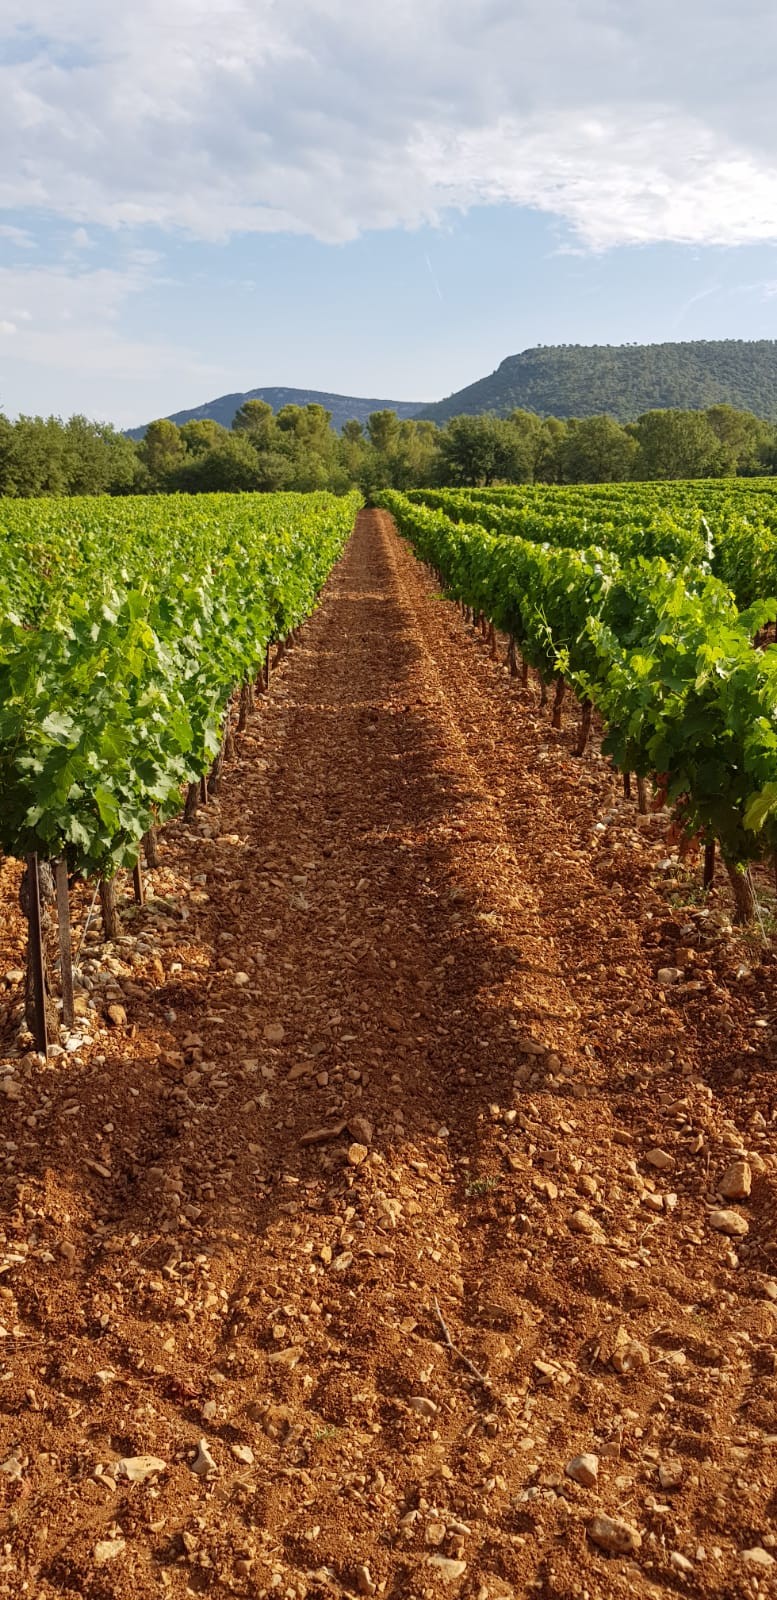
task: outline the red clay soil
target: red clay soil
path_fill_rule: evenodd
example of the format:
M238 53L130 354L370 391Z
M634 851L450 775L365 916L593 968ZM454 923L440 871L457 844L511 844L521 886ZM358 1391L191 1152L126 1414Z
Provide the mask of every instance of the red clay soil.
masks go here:
M0 867L0 1085L5 1095L0 1160L0 1594L34 1600L149 1600L157 1596L333 1597L564 1597L769 1594L777 1574L774 962L768 942L732 935L724 887L704 900L665 842L665 817L639 818L597 748L576 760L572 724L559 733L413 559L384 513L366 512L299 645L286 657L229 766L219 803L164 831L146 908L123 907L125 934L107 947L91 927L82 950L79 1031L45 1068L20 1036L18 867Z

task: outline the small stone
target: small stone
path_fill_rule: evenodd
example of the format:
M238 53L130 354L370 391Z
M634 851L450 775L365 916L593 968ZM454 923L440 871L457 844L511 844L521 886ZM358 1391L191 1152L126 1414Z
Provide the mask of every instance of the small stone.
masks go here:
M372 1144L373 1136L373 1126L365 1116L358 1114L349 1118L348 1130L354 1139L360 1144L368 1147Z
M231 1448L233 1456L241 1463L247 1465L252 1465L254 1461L254 1453L250 1446L242 1444L233 1444Z
M377 1586L372 1580L369 1569L367 1565L358 1565L355 1570L355 1575L356 1587L359 1594L366 1596L373 1596L377 1591Z
M331 1125L314 1128L307 1131L300 1137L300 1145L308 1146L330 1141L340 1136L345 1129L346 1125L343 1121Z
M414 1396L409 1398L407 1404L416 1414L425 1418L430 1418L436 1415L438 1410L437 1405L429 1398L422 1396Z
M672 1490L680 1487L683 1479L683 1464L678 1460L673 1459L659 1463L658 1472L659 1482L663 1490Z
M98 1541L94 1548L94 1559L97 1565L105 1564L117 1558L126 1548L125 1540L120 1537L107 1540Z
M200 1439L197 1454L191 1465L191 1471L198 1475L205 1477L218 1471L217 1464L210 1453L206 1439Z
M369 1151L366 1145L355 1142L349 1146L347 1153L347 1158L348 1164L354 1167L360 1166L368 1157Z
M124 1478L133 1483L142 1483L166 1470L167 1463L163 1459L150 1455L140 1455L142 1456L121 1458L115 1463L114 1474L117 1478Z
M217 1412L217 1403L214 1399L210 1399L203 1404L202 1411L202 1418L206 1423L210 1423L215 1419Z
M752 1184L752 1173L750 1165L746 1160L740 1159L731 1164L724 1174L719 1185L719 1192L727 1199L741 1200L746 1199L750 1196Z
M515 1046L518 1052L533 1057L538 1057L546 1055L546 1046L528 1037L518 1037L515 1041Z
M670 1154L659 1147L657 1147L648 1152L645 1159L651 1165L658 1170L669 1170L674 1164L674 1159Z
M756 1546L742 1552L742 1559L749 1567L754 1568L767 1569L772 1567L775 1562L775 1558L766 1550L760 1546Z
M675 967L665 967L658 970L657 975L657 979L658 983L664 986L669 986L678 983L683 976L683 972L681 968Z
M629 1375L633 1372L647 1366L650 1361L650 1353L648 1348L638 1340L632 1339L625 1328L621 1326L617 1331L610 1362L615 1371L622 1375Z
M340 1272L344 1272L352 1265L354 1257L352 1251L344 1251L333 1260L333 1270Z
M8 1481L13 1482L20 1481L23 1475L21 1462L17 1448L11 1455L0 1464L0 1471Z
M455 1581L463 1576L467 1567L466 1561L450 1559L440 1555L427 1556L427 1564L435 1569L444 1582L451 1582Z
M575 1211L570 1220L571 1227L577 1232L587 1235L594 1235L600 1231L598 1224L589 1212L581 1208Z
M567 1465L565 1469L566 1476L584 1486L590 1488L596 1484L598 1477L599 1458L593 1454L582 1454L572 1459Z
M587 1528L589 1538L602 1549L612 1554L629 1554L641 1548L642 1539L639 1531L622 1519L599 1514L590 1521Z
M670 1564L675 1570L683 1574L688 1575L694 1571L693 1563L679 1551L672 1551L669 1558Z
M424 1537L427 1544L433 1546L438 1546L443 1543L447 1533L446 1524L442 1521L437 1519L433 1519L426 1525Z
M264 1026L264 1037L267 1042L273 1044L278 1044L282 1042L285 1036L285 1029L283 1025L279 1023L271 1023Z
M127 1023L127 1014L125 1008L118 1004L112 1004L107 1007L106 1015L110 1024L115 1027L124 1027Z
M744 1236L749 1233L749 1223L735 1211L731 1209L716 1209L709 1214L709 1223L712 1228L729 1236Z

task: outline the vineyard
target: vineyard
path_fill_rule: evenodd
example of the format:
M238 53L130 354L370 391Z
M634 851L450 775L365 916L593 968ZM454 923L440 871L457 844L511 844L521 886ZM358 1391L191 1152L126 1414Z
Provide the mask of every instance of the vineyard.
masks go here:
M578 755L584 753L593 707L606 724L604 748L625 776L653 777L657 791L675 810L685 834L702 836L710 853L719 840L742 921L756 914L749 863L777 856L777 649L752 647L777 616L777 519L767 485L723 491L715 484L695 493L642 485L635 488L563 490L385 493L381 498L415 548L466 612L509 635L512 669L516 647L546 686L555 680L554 726L559 727L564 688L571 684L584 706ZM707 886L712 881L709 852Z
M773 859L777 845L775 490L758 482L383 493L377 510L325 494L0 502L0 1105L0 1597L46 1600L275 1600L443 1600L767 1596L777 1567L775 1023L777 1015Z
M36 988L36 1032L44 1052L53 1015L43 1002L48 983L40 934L41 898L54 887L39 875L38 858L60 863L59 914L67 966L67 876L99 877L108 931L116 931L112 883L121 866L137 869L142 841L153 864L156 828L180 810L185 789L189 814L218 778L224 750L231 739L230 708L236 684L241 690L242 725L260 674L266 687L270 645L292 636L311 608L353 525L359 497L283 495L168 497L143 503L94 498L70 501L4 502L1 514L5 540L0 585L0 849L31 861L25 890L32 927L29 988ZM72 994L65 994L66 1005L72 1021Z

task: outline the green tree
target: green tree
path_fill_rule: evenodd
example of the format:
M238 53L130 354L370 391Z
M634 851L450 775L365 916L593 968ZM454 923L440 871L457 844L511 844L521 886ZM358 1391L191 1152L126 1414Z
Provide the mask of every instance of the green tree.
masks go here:
M558 448L557 455L560 481L568 483L593 483L623 481L630 478L638 448L637 443L627 430L608 416L601 415L569 422L566 434Z
M639 447L634 466L634 476L638 479L684 479L722 476L726 469L726 454L714 429L704 412L672 410L652 410L641 416L636 426L636 436Z
M168 480L170 487L189 493L215 492L243 492L265 488L260 467L260 459L248 436L221 430L222 435L211 447L184 460Z
M219 445L224 439L229 437L229 431L211 418L192 419L180 427L179 432L187 455L198 456Z
M237 411L232 423L233 431L247 434L258 452L277 450L278 430L275 414L269 404L265 401L255 399L246 401Z
M370 414L367 420L367 431L370 442L374 449L386 457L398 442L400 426L399 420L395 412L389 409L384 409Z
M155 490L164 489L169 481L183 464L185 456L185 447L178 427L170 419L162 418L151 423L147 429L141 448L141 457L147 470L151 488Z
M515 482L526 481L530 468L525 442L520 433L508 420L488 415L455 417L447 424L440 437L440 448L443 465L452 483L464 486L491 485L496 480Z
M749 412L737 409L730 405L720 404L706 408L705 416L720 443L725 473L751 476L762 472L764 467L764 457L772 440L774 431L769 425Z

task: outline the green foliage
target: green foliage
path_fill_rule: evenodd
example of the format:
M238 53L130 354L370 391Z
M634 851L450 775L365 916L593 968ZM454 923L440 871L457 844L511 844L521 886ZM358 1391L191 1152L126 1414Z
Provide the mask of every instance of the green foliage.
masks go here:
M633 435L610 417L605 415L585 418L570 425L557 447L556 458L559 481L565 483L593 483L623 481L631 477L639 448Z
M441 434L440 445L444 475L447 480L464 485L490 485L498 479L522 483L530 478L532 465L530 453L520 428L509 420L486 415L476 417L463 415L453 418Z
M714 519L712 533L698 504L691 516L691 486L680 486L675 517L666 510L671 490L570 491L540 490L402 495L388 491L380 498L423 558L442 572L448 593L485 614L514 637L527 661L547 680L560 672L599 709L608 729L604 748L624 770L667 775L669 795L686 830L719 839L728 862L747 862L777 849L777 646L754 650L753 636L777 615L777 572L771 564L765 593L741 611L727 582L709 572L711 554L723 568L734 569L742 554L743 513L773 499L766 485L741 486L736 496L708 486L702 496ZM640 494L645 498L641 524L634 519ZM579 514L582 502L589 518L587 527ZM772 563L777 536L771 535ZM711 510L717 493L718 517Z
M310 609L352 526L359 496L232 496L169 497L132 502L103 499L0 501L0 849L18 856L35 849L47 858L66 851L71 869L107 876L136 859L142 833L180 808L182 787L206 773L218 749L225 710L234 684L257 673L266 645L298 624Z
M408 489L455 485L612 483L632 479L657 482L678 477L753 475L777 468L775 428L752 415L721 403L705 411L652 410L625 428L606 415L546 419L519 407L503 418L492 414L454 417L440 430L433 421L402 417L384 407L361 421L345 421L341 436L333 430L331 412L318 403L283 405L276 414L264 399L249 398L237 409L231 430L209 417L193 417L178 428L172 418L157 419L140 443L77 415L69 420L20 417L15 424L0 416L0 491L13 496L246 491L346 492L356 485L368 498L385 488Z

